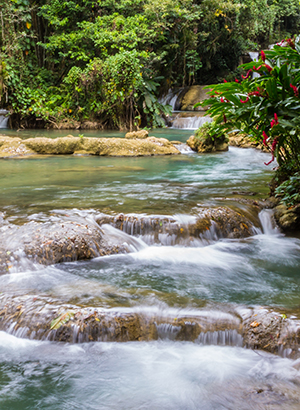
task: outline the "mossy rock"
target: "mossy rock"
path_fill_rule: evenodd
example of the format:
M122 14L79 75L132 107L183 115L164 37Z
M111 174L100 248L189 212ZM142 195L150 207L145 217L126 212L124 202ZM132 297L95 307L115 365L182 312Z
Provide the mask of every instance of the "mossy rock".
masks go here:
M196 134L192 136L187 140L187 144L192 149L200 153L212 152L219 151L228 151L228 139L225 132L220 133L220 132L214 134L213 131L216 123L211 123L207 122L200 127L195 133Z
M0 157L15 156L21 156L30 154L53 155L83 155L120 156L128 156L133 157L142 156L165 155L180 154L179 150L165 138L147 137L142 139L138 138L98 138L76 137L69 135L68 136L53 139L40 137L23 140L19 138L0 137Z
M144 139L148 137L149 135L147 130L142 130L138 131L135 131L126 133L125 138L130 139L136 139L134 138L140 139Z

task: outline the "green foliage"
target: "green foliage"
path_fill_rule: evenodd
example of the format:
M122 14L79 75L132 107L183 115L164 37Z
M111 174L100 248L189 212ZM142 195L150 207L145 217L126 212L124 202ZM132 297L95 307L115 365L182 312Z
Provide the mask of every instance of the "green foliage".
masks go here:
M157 97L172 87L215 82L235 71L242 52L250 47L265 43L276 37L277 32L287 31L296 32L300 7L297 0L243 0L239 1L231 0L164 0L52 0L0 0L0 61L7 66L0 76L0 95L6 95L0 102L1 106L11 108L23 118L28 116L39 118L56 123L69 117L80 121L87 119L101 121L105 126L116 127L156 126L162 125L161 114L168 112L168 108L161 106Z
M288 179L275 189L275 196L281 198L281 201L287 206L293 206L300 202L300 172L296 172L296 173L288 178Z
M207 122L202 125L195 133L195 138L202 142L213 143L213 142L217 141L218 143L227 141L227 136L225 132L217 126L216 122L212 121L214 122Z
M299 36L295 39L290 39L280 45L275 45L273 49L262 52L262 57L259 62L249 63L242 66L247 72L246 78L241 82L237 81L212 86L210 92L211 98L204 103L211 105L208 113L214 117L220 129L228 131L235 129L245 132L257 141L261 142L272 152L272 159L276 156L279 165L293 161L300 170L299 154L300 150L300 119L298 114L300 106L299 92L300 80L300 51ZM251 74L254 70L259 76L252 79Z

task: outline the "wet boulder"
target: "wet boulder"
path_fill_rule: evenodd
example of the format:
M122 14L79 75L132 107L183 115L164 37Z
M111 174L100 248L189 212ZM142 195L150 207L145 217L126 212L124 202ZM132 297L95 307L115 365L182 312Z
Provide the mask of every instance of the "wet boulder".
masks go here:
M217 208L204 208L199 212L197 220L194 226L195 233L199 235L204 233L206 231L211 230L214 234L215 238L242 238L251 236L256 233L255 228L250 220L244 215L240 211L236 211L226 207L219 207Z
M217 334L224 331L237 333L240 326L240 321L236 316L229 314L221 314L212 319L210 312L203 312L197 316L179 315L175 318L148 312L135 311L134 309L107 309L89 306L85 307L64 303L50 297L41 295L23 295L15 296L1 294L0 299L0 329L8 332L18 337L34 339L76 343L80 343L92 341L122 342L135 341L145 341L161 339L167 339L191 341L203 340L204 333L208 339ZM232 336L228 340L231 344Z
M46 265L79 260L90 259L99 256L128 252L128 247L124 245L121 238L114 238L112 242L109 236L100 229L98 225L84 220L71 220L66 219L56 223L50 222L39 223L33 221L21 226L13 225L12 224L1 227L0 258L0 273L6 273L13 268L17 269L24 258L35 263Z
M199 153L204 153L220 151L228 151L228 140L226 134L224 133L212 136L211 131L212 123L208 122L202 125L195 133L195 135L192 135L187 141L187 145L193 150Z
M195 239L215 240L221 238L241 238L248 237L256 233L253 223L244 215L240 212L224 207L206 208L198 209L197 214L189 218L189 221L185 222L170 216L145 216L120 214L115 216L100 214L97 218L98 225L108 224L130 235L137 236L142 236L145 241L149 244L154 243L160 243L166 245L188 245Z
M289 207L289 208L282 204L275 207L274 212L274 216L276 221L278 225L282 231L287 233L292 232L299 231L300 227L300 204L297 205L293 207Z

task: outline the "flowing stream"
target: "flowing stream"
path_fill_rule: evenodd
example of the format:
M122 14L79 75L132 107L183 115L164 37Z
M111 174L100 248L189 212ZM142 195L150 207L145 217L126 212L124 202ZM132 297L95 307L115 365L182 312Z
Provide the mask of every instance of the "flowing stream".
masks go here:
M269 155L252 149L242 149L231 147L228 152L200 155L188 152L179 156L125 158L56 156L1 160L0 238L19 253L19 262L0 277L0 295L15 295L35 299L39 297L86 309L97 309L104 314L117 314L154 318L155 337L138 341L119 342L102 338L97 342L74 335L74 343L55 342L49 337L37 341L32 332L29 338L14 325L0 333L0 410L51 409L123 409L217 410L222 409L300 409L300 361L258 350L245 349L238 325L239 318L251 309L266 306L297 313L300 305L300 240L280 233L273 222L271 210L261 210L256 204L268 194L268 184L273 172L263 165ZM45 265L24 257L21 236L8 233L34 231L36 224L49 226L66 221L100 227L106 237L127 247L128 253L102 256L93 259ZM191 234L191 228L203 209L226 207L247 217L252 227L250 236L236 237L220 233L213 222L203 234ZM186 131L166 130L153 133L174 140L185 141L190 134ZM192 318L200 318L207 328L194 338ZM186 334L181 333L180 320L186 317ZM215 328L211 327L214 323L223 325Z

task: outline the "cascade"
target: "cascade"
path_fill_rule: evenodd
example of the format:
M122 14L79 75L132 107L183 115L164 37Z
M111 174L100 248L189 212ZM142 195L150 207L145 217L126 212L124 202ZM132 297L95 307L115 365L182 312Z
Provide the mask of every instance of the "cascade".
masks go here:
M262 228L264 234L267 235L275 235L280 233L279 229L276 225L273 215L273 210L269 209L263 209L259 214L259 218Z
M212 122L212 120L209 116L205 116L205 111L193 111L193 105L197 102L205 98L206 93L202 86L192 86L178 89L170 89L167 94L160 99L159 102L164 105L171 105L173 113L168 119L168 124L171 128L178 129L196 130L206 122ZM190 103L189 105L185 104L184 101L186 97L192 90L193 97L192 99L188 99Z
M124 157L62 156L37 158L7 159L0 161L1 180L0 217L0 347L1 382L0 409L46 408L52 410L75 407L89 410L124 409L208 409L230 408L237 409L300 409L299 379L300 331L299 291L300 238L279 234L273 220L273 210L261 210L271 172L263 165L269 154L257 150L230 147L229 152L185 155L128 158ZM179 144L190 132L158 130L159 135Z
M259 53L257 52L250 52L248 53L250 57L253 60L251 61L256 61L254 62L258 61L258 59ZM259 73L255 72L252 73L252 78L255 78L260 76Z
M0 109L0 127L1 129L8 128L8 121L9 117L7 116L9 113L10 112L4 109Z
M186 129L195 130L202 126L204 123L208 122L212 122L212 118L208 116L203 115L202 113L194 112L181 112L176 114L173 117L172 124L171 128L180 129Z

